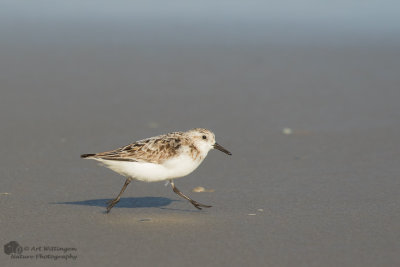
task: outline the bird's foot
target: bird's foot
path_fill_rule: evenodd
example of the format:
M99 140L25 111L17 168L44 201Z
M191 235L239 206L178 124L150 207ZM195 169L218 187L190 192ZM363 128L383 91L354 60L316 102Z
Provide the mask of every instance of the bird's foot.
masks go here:
M109 213L110 211L120 200L121 199L118 198L111 200L107 202L108 206L107 205L106 213Z
M193 200L190 200L190 203L195 207L200 210L202 210L202 206L204 208L209 208L213 206L203 204Z

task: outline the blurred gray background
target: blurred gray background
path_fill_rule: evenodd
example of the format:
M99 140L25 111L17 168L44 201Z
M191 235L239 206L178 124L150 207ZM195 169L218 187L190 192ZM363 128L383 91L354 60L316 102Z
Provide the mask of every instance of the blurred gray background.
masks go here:
M400 161L400 6L397 1L185 1L41 1L2 1L0 11L0 121L1 125L0 186L0 246L15 240L23 247L42 246L74 247L77 259L14 259L1 251L0 266L49 266L53 265L102 266L120 265L151 266L400 266L400 260ZM106 201L116 196L124 182L124 178L90 161L80 160L79 154L106 151L146 137L203 126L214 131L218 142L234 153L231 157L212 150L203 164L192 174L175 182L178 188L200 202L213 205L211 209L197 211L161 183L132 183L110 214L104 214ZM196 186L202 186L213 192L190 192ZM34 251L24 250L22 255L37 255Z

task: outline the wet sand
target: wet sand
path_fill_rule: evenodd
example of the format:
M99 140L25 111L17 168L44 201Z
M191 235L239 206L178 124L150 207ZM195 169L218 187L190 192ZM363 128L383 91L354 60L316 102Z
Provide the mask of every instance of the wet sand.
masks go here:
M235 42L228 38L199 40L180 42L165 36L150 38L152 32L116 32L121 21L112 25L83 23L80 29L74 24L18 24L13 32L2 26L4 41L0 49L0 89L1 153L0 206L1 246L14 240L24 247L54 246L76 248L77 260L57 260L59 265L96 266L126 265L142 266L398 266L400 262L399 210L400 200L400 104L400 66L399 41L365 42L355 39L348 43L292 42ZM218 142L234 154L230 157L218 151L211 151L203 164L189 176L175 181L178 188L200 202L212 205L210 209L198 211L162 183L131 183L121 201L109 214L104 214L106 202L117 195L125 179L93 162L80 159L79 154L109 150L142 138L194 127L204 127L214 130ZM54 259L12 259L2 252L0 259L1 266L53 266ZM190 192L199 185L214 192ZM285 127L293 130L288 136L282 132ZM27 249L22 255L38 254Z

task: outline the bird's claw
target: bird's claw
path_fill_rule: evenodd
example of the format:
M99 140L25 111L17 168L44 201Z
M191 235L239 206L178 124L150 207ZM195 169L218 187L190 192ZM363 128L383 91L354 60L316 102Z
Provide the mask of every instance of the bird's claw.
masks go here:
M194 201L190 201L192 205L196 208L200 210L202 210L201 206L202 207L205 208L209 208L213 206L203 204L193 200Z
M112 208L119 202L119 199L115 199L107 201L108 207L107 205L106 212L107 213L109 213Z

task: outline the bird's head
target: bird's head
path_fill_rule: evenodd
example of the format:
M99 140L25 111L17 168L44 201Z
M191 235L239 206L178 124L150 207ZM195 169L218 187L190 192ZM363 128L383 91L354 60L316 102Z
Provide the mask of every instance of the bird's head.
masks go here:
M196 129L189 130L187 133L189 137L193 139L196 147L204 153L206 153L210 150L213 149L217 149L229 155L233 154L227 150L216 142L214 133L206 129L200 128L194 128Z

